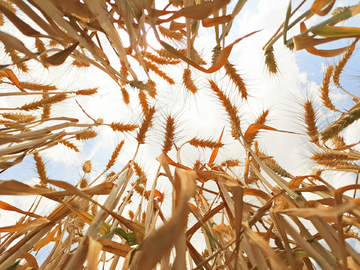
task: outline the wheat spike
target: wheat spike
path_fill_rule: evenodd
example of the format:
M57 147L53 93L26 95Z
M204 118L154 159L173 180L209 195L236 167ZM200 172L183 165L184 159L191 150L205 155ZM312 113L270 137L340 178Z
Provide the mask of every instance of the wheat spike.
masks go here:
M19 123L29 123L37 119L36 118L36 117L32 115L25 114L19 113L2 113L1 116L7 119L9 119Z
M16 64L17 68L21 70L26 73L29 71L29 70L25 62L20 62L20 60L21 60L16 51L11 48L10 48L7 46L5 46L5 52L8 53L13 63Z
M128 105L130 103L130 99L128 91L124 88L122 87L121 87L120 88L122 95L124 103Z
M336 121L323 132L321 134L322 140L326 140L338 135L341 131L354 122L360 118L360 108L356 108L358 109L350 110L349 113L343 115Z
M98 88L90 88L92 89L87 89L79 90L74 93L77 95L91 95L97 93Z
M57 90L57 87L53 85L46 85L34 83L22 82L20 82L21 87L23 87L25 89L36 91L48 91Z
M358 37L350 46L348 50L347 50L342 58L335 67L334 69L333 76L333 80L334 84L338 87L340 87L340 85L339 81L340 75L347 62L350 58L355 48L355 46L358 40Z
M138 132L136 139L137 140L139 144L144 144L145 142L146 133L148 130L151 124L155 111L155 107L151 107L150 109L149 107L148 113L145 115L144 120Z
M168 59L178 59L178 57L166 49L164 48L161 49L157 51L156 52L162 57Z
M318 142L318 131L316 125L316 117L311 101L307 100L304 105L305 113L305 122L308 136L311 138L311 142L316 143Z
M267 67L269 72L275 74L277 73L278 69L276 61L273 50L273 47L269 47L265 52L265 63Z
M139 99L139 102L141 106L143 114L146 115L149 109L149 106L145 92L144 92L140 90L138 95Z
M316 161L323 160L328 160L332 161L339 160L357 160L360 158L354 157L354 156L350 154L345 152L339 153L324 152L322 153L316 153L310 158Z
M87 140L93 138L97 136L97 133L93 130L85 130L80 133L75 135L75 138L78 140Z
M2 13L0 13L0 26L3 26L5 22L4 17Z
M193 166L193 169L196 170L200 170L201 166L202 165L200 160L196 160Z
M229 167L235 167L239 165L240 161L235 159L236 160L226 160L220 164L222 165L220 166Z
M189 142L192 146L204 148L219 148L223 146L225 145L223 143L219 143L215 141L207 140L205 140L194 138L189 141Z
M34 110L44 106L46 104L52 104L60 102L66 99L66 95L65 93L61 93L48 98L42 99L39 101L37 101L32 103L26 104L19 108L21 110L29 111L30 110Z
M338 148L344 147L346 145L343 137L339 136L335 136L333 137L332 138L332 142L335 147Z
M135 125L127 124L115 123L113 122L110 126L114 131L125 132L129 132L134 130L139 126Z
M237 115L237 111L238 111L236 107L232 105L230 101L218 87L212 80L209 80L212 89L218 97L221 102L222 102L223 106L227 112L232 126L232 136L236 139L240 137L241 133L240 124L240 120L238 116Z
M150 60L155 63L162 65L173 65L177 64L181 62L180 60L170 60L166 58L162 58L155 55L147 51L142 51L141 53L142 55Z
M139 178L137 181L137 184L140 185L146 186L147 181L147 177L146 175L137 162L133 162L135 163L133 164L135 173Z
M226 71L226 73L237 87L240 93L241 93L241 97L246 100L247 100L247 90L245 86L245 84L240 76L237 72L233 65L228 61L227 60L224 66Z
M92 169L92 165L90 160L86 160L82 168L83 172L86 173L90 173Z
M76 59L72 62L72 65L77 67L78 68L86 67L90 67L90 64L87 63L83 61L80 61Z
M155 85L156 87L156 83L150 79L149 79L147 83L146 82L147 89L149 96L155 99L156 95L157 95L157 91Z
M168 76L165 72L161 71L156 65L148 61L144 60L143 60L146 66L147 67L155 73L166 81L170 84L172 85L175 84L174 80Z
M336 111L335 107L332 103L329 97L329 84L332 73L334 68L330 65L327 69L324 76L321 88L321 98L323 102L324 106L331 110Z
M220 44L218 44L213 48L212 53L213 51L212 60L212 64L213 66L216 62L222 50L222 48Z
M191 77L191 70L189 68L185 68L187 69L184 69L183 78L183 82L186 88L192 92L195 95L198 90L193 81Z
M60 141L60 143L69 148L75 151L75 152L79 152L79 150L75 145L70 142L65 140L66 141Z
M270 158L269 159L265 159L263 162L272 170L276 173L281 176L286 177L291 179L294 178L294 177L279 165L274 159Z
M160 24L158 27L160 33L165 37L179 41L182 40L183 36L183 34L179 32L175 31L172 31L166 28L161 26Z
M108 170L114 165L117 158L125 142L124 140L120 142L117 146L112 154L112 155L107 165L106 166L106 170Z
M203 65L207 64L201 57L197 51L193 48L191 48L190 51L190 59L195 63L199 65ZM177 51L184 56L187 57L186 52L187 54L187 50L185 49L181 49Z
M88 183L86 179L84 178L82 178L79 183L80 188L84 188L88 186Z
M39 177L40 178L41 186L46 186L48 182L48 178L46 174L45 165L40 155L36 152L33 155L34 159L36 163L36 166Z
M256 124L264 124L266 122L266 118L269 112L269 110L265 110L257 119L255 123ZM251 134L246 140L246 141L250 148L252 144L256 137L258 133L258 132L255 133Z
M170 116L167 117L167 118L165 130L165 138L164 140L162 152L166 154L167 153L171 150L173 144L175 128L175 123L174 119Z

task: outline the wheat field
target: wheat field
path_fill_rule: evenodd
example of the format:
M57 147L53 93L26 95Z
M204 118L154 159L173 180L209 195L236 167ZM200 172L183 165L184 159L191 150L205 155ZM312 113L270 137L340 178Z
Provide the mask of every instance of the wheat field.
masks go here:
M15 213L21 218L0 228L0 270L95 269L300 269L360 269L359 240L360 216L359 199L357 195L360 153L358 143L347 138L346 133L350 128L357 134L357 121L360 117L359 98L346 73L349 61L357 61L357 44L360 28L342 25L360 13L360 5L339 7L335 0L291 1L283 16L284 20L258 53L263 60L267 76L277 78L283 76L276 57L276 45L280 44L292 53L305 53L312 57L322 57L325 67L320 86L299 103L301 107L296 113L300 123L299 130L276 128L270 122L272 108L265 108L250 122L243 117L253 112L238 104L252 104L255 94L251 92L251 81L239 69L236 61L229 55L245 42L263 33L259 29L240 35L235 20L242 15L247 1L214 0L210 1L175 0L171 1L85 0L48 1L36 0L0 0L0 37L3 59L0 66L0 126L0 224L4 224L2 213ZM270 154L260 140L270 133L304 137L311 152L306 173L296 176ZM205 104L225 123L224 128L193 136L191 130L186 130L182 115L188 108L179 101L182 94L189 100L197 102L204 91L213 101ZM46 154L61 148L64 155L60 157L76 164L78 173L68 173L66 179L57 178L46 159ZM112 82L111 97L119 103L116 109L104 105L98 114L89 108L104 99L102 77L91 76L94 69ZM105 149L111 140L116 141L110 153L99 163L90 158L80 164L72 161L74 157L101 150L90 150L96 140ZM332 175L349 175L353 183L333 186L328 178ZM199 115L211 118L196 125L212 129L215 121L198 105ZM7 202L8 197L19 201L30 194L33 201L21 208ZM35 171L36 177L32 184L26 179L15 178L23 170ZM48 83L33 78L45 77L62 70L62 78ZM342 105L332 94L336 89L353 102ZM77 87L80 76L88 76L89 86ZM205 45L202 39L204 33L210 33L211 39ZM242 150L226 156L230 148ZM148 152L157 157L150 162ZM43 211L47 204L52 206Z

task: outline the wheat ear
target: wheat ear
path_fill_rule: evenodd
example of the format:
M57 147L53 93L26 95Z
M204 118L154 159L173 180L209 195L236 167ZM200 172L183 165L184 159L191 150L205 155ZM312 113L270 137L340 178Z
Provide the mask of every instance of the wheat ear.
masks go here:
M9 119L19 123L29 123L35 120L36 118L35 116L26 114L18 113L2 113L1 116L7 119Z
M338 87L340 87L339 78L340 80L340 75L347 62L350 58L353 53L356 44L358 40L358 37L350 46L348 50L347 50L342 58L334 68L333 79L334 84Z
M337 135L344 129L355 121L360 118L360 108L356 108L358 109L351 110L346 114L342 115L337 121L327 128L321 134L322 139L325 140L329 139Z
M46 186L48 182L48 178L46 174L45 165L40 155L36 152L33 155L34 159L36 163L36 166L39 177L40 178L41 186Z
M154 64L148 61L144 60L143 60L147 68L149 68L151 70L166 81L170 84L172 85L175 84L174 80L167 75L166 73L161 70Z
M316 126L316 117L311 101L307 100L304 105L305 113L305 122L308 136L311 138L311 142L315 143L318 142L318 130Z
M226 71L226 75L230 76L229 77L237 87L240 93L241 93L241 97L246 100L247 98L247 90L243 81L243 80L237 72L233 65L228 61L227 60L224 66Z
M46 85L34 83L22 82L20 82L21 87L23 87L25 89L36 91L50 91L57 90L57 87L53 85Z
M130 103L130 99L128 91L124 88L122 87L120 87L121 92L122 94L123 100L125 104L129 104Z
M183 34L181 33L176 31L172 31L166 28L159 25L158 28L160 33L165 37L179 41L182 40L183 36Z
M329 84L332 73L334 68L330 65L327 69L324 76L321 88L321 98L323 102L324 106L331 110L336 111L335 107L332 103L329 97Z
M257 119L255 123L256 124L264 124L266 121L267 116L269 112L269 110L265 110ZM250 148L252 144L256 137L258 133L259 132L256 132L252 134L246 139L246 141Z
M265 54L265 63L267 67L269 72L275 74L278 72L277 62L276 61L273 50L273 47L271 46L266 50L264 54Z
M44 105L49 104L54 104L62 101L66 99L66 97L67 97L65 93L61 93L48 98L42 99L38 101L32 103L26 104L19 108L21 110L29 111L30 110L34 110L44 106Z
M181 62L180 60L168 60L170 59L160 57L153 54L147 51L142 51L141 54L145 57L149 59L151 61L158 64L163 65L173 65L177 64Z
M117 158L125 142L124 140L120 142L117 146L112 154L112 155L106 167L106 170L108 170L114 165Z
M240 137L241 136L240 121L239 117L237 115L237 111L238 111L236 107L232 105L230 101L225 95L212 80L209 80L212 89L218 97L222 104L228 114L232 127L232 136L236 139Z
M187 69L184 69L183 78L183 82L185 86L188 90L194 94L196 94L196 93L198 90L193 81L191 77L191 70L189 68L185 68Z
M143 114L146 115L149 109L149 103L148 103L146 95L144 91L140 90L138 95L139 99L139 102L141 106Z
M151 124L155 111L155 107L151 107L150 109L149 107L148 113L145 115L144 120L139 130L136 138L139 144L144 144L145 142L146 133L148 130Z
M59 143L63 144L65 146L75 151L75 152L79 152L79 150L76 145L75 145L70 142L65 140L66 141L60 141Z
M86 160L82 168L83 172L86 173L90 173L92 169L92 165L90 160Z
M110 126L114 131L125 132L129 132L134 130L139 126L130 124L114 123L114 122L110 124Z
M75 138L78 140L87 140L93 138L97 136L97 133L93 130L84 130L80 133L75 135Z
M167 153L171 150L173 144L175 128L175 119L170 116L167 117L167 118L165 130L165 138L164 140L162 152L166 154Z
M207 140L205 140L194 138L189 141L189 142L192 146L204 148L219 148L223 146L225 145L223 143L219 143L215 141Z

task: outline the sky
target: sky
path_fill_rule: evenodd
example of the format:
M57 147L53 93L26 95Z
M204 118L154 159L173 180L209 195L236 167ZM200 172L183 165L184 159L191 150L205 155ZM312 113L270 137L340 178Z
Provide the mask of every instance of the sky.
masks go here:
M264 56L262 48L284 20L289 1L283 0L272 1L268 0L247 2L235 21L227 39L227 45L239 37L257 30L262 30L235 45L229 59L236 67L246 84L249 95L248 101L244 102L233 85L225 78L223 70L213 74L204 74L192 69L194 80L200 91L195 95L190 94L182 84L182 75L179 67L169 67L164 70L177 82L173 87L154 76L157 83L158 95L157 101L150 101L157 109L157 114L153 129L148 132L145 145L140 149L137 161L149 175L149 190L158 165L155 159L161 152L161 146L164 134L164 119L170 113L178 119L177 132L177 146L195 136L205 139L217 139L225 125L224 143L225 147L219 151L218 161L236 158L243 162L245 158L244 152L239 145L232 142L231 131L225 111L209 87L208 80L213 79L239 109L242 129L253 123L263 110L270 109L267 125L279 129L301 133L305 133L302 105L308 98L320 109L319 91L326 65L337 63L339 57L326 59L318 56L311 55L304 51L289 51L280 40L274 45L274 51L280 73L276 75L269 74L264 64ZM135 90L128 87L131 105L124 105L119 88L109 77L94 67L78 69L67 63L62 67L55 67L45 70L36 63L29 63L39 73L33 73L26 78L15 70L15 74L24 82L28 79L43 83L52 83L64 90L74 90L99 87L98 93L92 97L77 97L53 107L51 116L60 115L78 118L82 122L91 122L76 105L75 98L94 119L103 119L105 123L118 122L140 124L142 120ZM84 176L81 167L86 160L91 160L94 169L87 177L89 182L102 172L117 144L125 138L126 142L116 165L110 170L119 171L132 157L136 146L135 133L123 134L114 132L108 127L98 127L98 138L79 144L80 153L76 153L62 146L56 146L42 153L46 166L48 176L53 179L66 181L74 185ZM312 164L307 161L311 153L311 147L307 142L306 136L264 131L259 134L259 143L262 149L293 175L298 175L311 172ZM29 184L38 183L35 162L29 155L22 163L11 168L0 175L0 180L14 179ZM356 49L354 56L344 70L343 76L346 80L345 88L354 93L358 91L358 75L358 53ZM182 162L189 167L197 158L206 163L212 151L194 149L189 145L185 145L181 151ZM212 47L208 45L213 42L215 31L206 29L200 32L200 37L196 45L203 57L210 60ZM354 175L329 173L328 181L336 187L354 182ZM351 107L352 101L337 89L333 89L330 95L334 102L345 108ZM0 226L12 225L20 216L0 210ZM345 131L345 139L348 144L360 141L357 124ZM26 210L29 204L30 198L22 199L0 196L0 199ZM15 107L18 102L23 104L26 98L19 99L5 98L0 99L0 107ZM169 183L160 181L157 189L167 192L169 199L171 191ZM20 36L17 30L8 24L1 30L9 33ZM155 48L161 47L149 32L148 43ZM359 17L342 23L344 25L360 25ZM308 21L308 25L313 25L325 19L314 16ZM358 1L336 1L337 6L353 5ZM295 27L288 33L288 37L298 34L299 29ZM47 208L39 210L48 213L54 206L49 204ZM306 5L296 13L301 15L310 5ZM168 155L176 160L176 154L173 149ZM328 44L328 48L338 48L338 43ZM293 1L291 6L295 8L302 1ZM322 116L318 121L325 124L327 120ZM135 71L141 74L141 70L135 67ZM342 44L348 45L350 41L343 41ZM326 117L335 117L327 112ZM4 57L5 64L10 58ZM3 83L0 91L5 91Z

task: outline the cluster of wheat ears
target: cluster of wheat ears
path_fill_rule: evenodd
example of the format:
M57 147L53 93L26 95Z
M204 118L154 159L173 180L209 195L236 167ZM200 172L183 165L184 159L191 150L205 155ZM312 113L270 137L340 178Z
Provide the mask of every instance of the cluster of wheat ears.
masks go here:
M332 110L338 119L325 125L317 123L319 116L310 99L304 102L303 118L309 140L315 148L312 159L319 169L307 175L294 176L285 170L259 147L257 136L262 129L281 132L265 123L269 112L265 110L254 123L246 127L241 122L238 108L214 80L209 80L208 85L227 113L232 139L244 148L245 155L232 160L219 160L218 151L223 147L222 134L218 140L187 138L187 143L195 147L213 149L207 163L194 160L193 167L186 166L168 152L181 152L176 140L177 122L175 115L168 114L164 120L164 139L157 159L158 165L155 180L147 185L147 175L136 161L141 147L146 143L147 132L154 127L157 107L148 105L157 98L157 81L161 79L170 85L176 83L163 69L170 64L183 71L183 85L192 95L200 91L192 77L192 71L211 74L223 70L238 92L238 97L246 102L248 95L246 84L229 58L232 48L243 39L258 33L250 33L225 46L233 21L247 2L242 0L230 4L229 0L196 1L188 0L173 0L161 10L157 8L157 1L89 0L44 1L40 0L0 0L0 40L8 57L0 67L1 97L22 96L34 97L34 101L14 108L0 108L0 168L2 172L20 163L28 156L33 156L40 183L33 187L16 180L0 180L0 195L38 195L29 209L21 209L0 200L1 211L13 211L23 215L16 224L0 228L0 270L13 269L156 269L316 269L360 269L360 255L346 239L360 240L357 233L360 227L359 199L355 198L358 182L360 152L355 149L357 144L347 144L341 132L360 118L360 99L342 87L341 73L355 49L360 28L336 26L360 12L360 5L333 9L336 0L315 0L302 15L298 11L302 5L308 5L305 0L294 9L289 5L284 22L264 47L266 65L270 74L277 76L278 69L272 46L281 38L290 50L306 50L311 54L324 57L343 56L338 63L327 67L319 93L325 110ZM95 66L119 85L117 90L125 104L129 104L129 90L137 93L143 116L141 124L115 122L109 123L95 119L78 104L89 121L82 123L77 119L52 114L51 107L77 95L94 95L98 88L63 91L55 86L22 81L22 75L37 72L28 68L28 63L38 61L46 70L67 63L79 68ZM110 172L128 140L119 141L102 173L92 179L84 177L75 185L49 178L42 154L58 144L79 153L78 142L95 138L98 126L108 126L117 134L127 133L136 138L137 148L129 162L120 171ZM200 30L205 28L214 29L212 62L205 62L195 45ZM342 171L356 176L356 183L336 189L321 175L326 170ZM339 110L329 97L329 90L335 87L351 96L356 105L347 110ZM163 212L164 195L157 187L160 176L171 184L171 214ZM34 41L35 46L28 46L5 30L8 23ZM314 46L346 38L351 45L336 49L319 49ZM58 205L50 214L38 213L43 197L55 201ZM105 41L118 57L121 68L113 67L103 47ZM147 42L147 35L151 31L163 49L155 50ZM308 29L306 25L312 16L326 16L324 20ZM82 165L83 175L89 175L93 170L89 159ZM193 238L194 234L200 234L205 244L201 250ZM140 80L133 68L135 64L148 77ZM298 35L288 38L288 30L297 26L300 31ZM98 195L106 195L104 204L97 201ZM314 199L306 199L303 194L315 194ZM136 211L124 211L130 203ZM349 190L354 190L354 197L344 195ZM41 249L43 258L40 264L37 254ZM130 200L137 193L142 200ZM129 46L125 48L123 40L129 40Z

